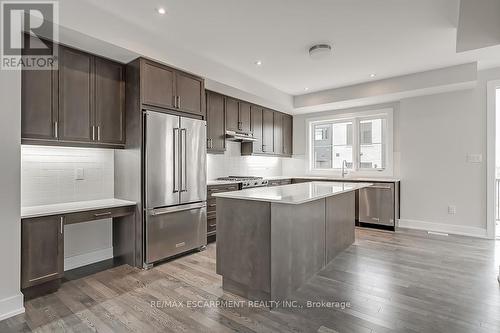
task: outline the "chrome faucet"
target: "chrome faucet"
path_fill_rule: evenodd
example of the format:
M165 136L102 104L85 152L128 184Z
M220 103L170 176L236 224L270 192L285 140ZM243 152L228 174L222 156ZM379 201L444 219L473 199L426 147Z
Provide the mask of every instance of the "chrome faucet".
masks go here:
M348 161L344 160L342 162L342 178L345 178L345 174L346 176L347 174L348 173L346 169L348 168L347 166L347 162Z

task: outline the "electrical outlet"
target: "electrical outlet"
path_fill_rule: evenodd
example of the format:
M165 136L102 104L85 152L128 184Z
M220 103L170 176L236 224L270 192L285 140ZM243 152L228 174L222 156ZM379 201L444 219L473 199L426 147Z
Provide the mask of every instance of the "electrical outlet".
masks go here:
M75 171L75 180L84 180L84 169L82 168L76 168Z
M449 205L448 208L448 214L453 215L457 214L456 213L456 206L452 205Z
M482 163L482 154L474 154L470 153L468 154L467 155L467 162L472 163Z

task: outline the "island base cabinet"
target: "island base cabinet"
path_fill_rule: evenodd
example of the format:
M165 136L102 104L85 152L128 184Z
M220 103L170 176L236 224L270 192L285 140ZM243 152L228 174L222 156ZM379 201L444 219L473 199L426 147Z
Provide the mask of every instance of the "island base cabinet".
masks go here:
M216 197L217 205L217 238L216 271L223 279L223 289L251 300L264 301L273 301L289 299L305 282L322 269L340 253L354 242L355 234L355 192L353 191L315 200L295 204L239 199L223 197Z
M355 242L355 224L356 206L355 204L356 192L349 192L338 196L326 198L326 261L327 263L334 259L339 254Z
M56 290L59 285L64 272L64 222L62 217L58 216L50 216L41 218L23 219L21 227L21 236L22 240L21 249L21 288L29 294L36 285L41 288L50 289L52 285Z

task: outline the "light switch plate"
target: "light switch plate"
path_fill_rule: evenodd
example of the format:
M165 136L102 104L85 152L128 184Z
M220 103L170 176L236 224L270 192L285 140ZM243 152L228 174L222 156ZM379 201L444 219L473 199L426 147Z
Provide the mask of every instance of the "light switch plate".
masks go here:
M468 155L467 153L467 162L472 163L482 163L482 154L473 154L469 153Z
M448 214L453 215L457 214L456 213L456 206L452 205L449 205L448 208Z
M82 168L76 168L75 171L75 180L84 180L84 169Z

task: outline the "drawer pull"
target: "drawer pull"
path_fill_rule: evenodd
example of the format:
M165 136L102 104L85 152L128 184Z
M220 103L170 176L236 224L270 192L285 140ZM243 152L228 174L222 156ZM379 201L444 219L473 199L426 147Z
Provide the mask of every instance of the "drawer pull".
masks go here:
M210 204L209 207L216 207L216 204Z
M216 227L216 224L209 224L209 226L210 228L215 227Z
M97 213L93 215L96 217L101 217L108 216L112 214L112 212L107 212L103 213Z

